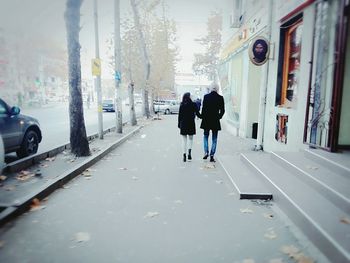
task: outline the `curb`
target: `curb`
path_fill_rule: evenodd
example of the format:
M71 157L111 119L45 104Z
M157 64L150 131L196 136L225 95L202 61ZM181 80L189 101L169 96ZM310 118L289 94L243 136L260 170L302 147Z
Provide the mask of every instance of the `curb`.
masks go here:
M15 206L11 206L4 208L0 211L0 227L4 226L8 222L27 211L30 207L34 198L41 200L46 197L59 188L80 174L89 167L96 163L100 160L110 152L116 148L139 131L143 126L139 126L132 131L127 134L113 143L105 149L100 152L96 155L88 158L84 161L71 169L63 173L58 177L42 186L39 190L22 198Z
M65 150L70 149L70 143L68 142L64 144L56 147L50 150L32 155L15 161L8 164L3 167L3 173L12 173L17 172L40 162L40 161L45 159L49 157L52 157L64 151ZM105 129L103 132L104 135L110 132L115 131L116 127L112 125L112 127ZM98 138L98 133L94 133L96 134L88 135L87 137L88 141L90 141L96 138ZM124 126L128 123L126 122L122 124Z

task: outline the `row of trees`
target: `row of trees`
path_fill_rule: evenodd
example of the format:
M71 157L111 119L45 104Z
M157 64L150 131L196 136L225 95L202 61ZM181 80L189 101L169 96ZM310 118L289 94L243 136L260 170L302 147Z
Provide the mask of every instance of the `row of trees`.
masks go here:
M131 5L134 19L127 19L122 22L122 41L121 45L122 67L122 79L124 83L128 83L130 94L130 108L134 109L133 100L133 93L134 87L142 91L143 97L143 115L150 118L150 109L153 110L153 101L161 89L165 88L170 89L174 88L175 70L175 66L178 50L175 44L176 36L176 30L175 23L165 18L164 14L164 0L140 1L136 4L135 0L130 0ZM80 46L79 41L80 19L80 8L83 0L67 0L66 5L65 18L67 33L70 101L69 105L70 119L70 135L71 151L78 156L86 156L90 154L86 133L82 104L81 81ZM110 59L109 64L113 74L115 61L114 52L114 39L113 36L108 40L109 54ZM160 9L163 13L162 17L156 16ZM151 99L151 105L149 105L149 96ZM135 119L131 124L137 124ZM130 116L135 116L133 111Z
M203 37L195 40L204 47L204 53L194 53L194 62L192 66L193 71L197 75L204 75L208 77L208 79L217 82L217 69L219 61L219 55L222 45L221 41L222 19L222 14L216 11L211 13L207 21L207 35Z

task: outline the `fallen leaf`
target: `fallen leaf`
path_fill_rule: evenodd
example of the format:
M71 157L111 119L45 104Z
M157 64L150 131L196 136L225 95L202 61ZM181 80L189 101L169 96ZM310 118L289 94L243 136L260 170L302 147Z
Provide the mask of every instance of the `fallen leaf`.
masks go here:
M350 224L350 219L346 217L342 217L340 220L340 222L346 224Z
M0 177L0 181L5 181L7 178L7 176L1 175Z
M312 259L303 255L304 254L297 254L299 255L297 259L296 257L297 261L297 263L314 263L316 262Z
M207 164L203 167L206 169L214 169L215 168L215 164L209 164L211 163Z
M281 249L282 252L292 258L296 256L299 252L299 249L292 245L288 246L283 246Z
M21 181L25 181L35 176L35 174L33 173L31 173L27 171L21 171L16 177L17 180Z
M10 191L15 190L16 187L14 186L7 186L3 188L7 191Z
M87 172L84 172L81 174L85 177L91 177L92 175Z
M251 209L247 208L243 209L241 209L239 210L243 213L253 213L253 211Z
M149 212L143 217L146 218L152 218L160 215L160 213L158 212Z
M38 198L34 198L32 201L32 203L30 207L30 211L37 211L45 208L45 206L42 206L39 199Z
M24 175L28 175L32 173L30 172L25 170L21 170L18 174Z
M308 165L307 164L306 168L312 170L317 170L318 168L319 167Z
M79 243L82 242L86 242L90 240L90 234L86 232L79 232L75 234L75 236L74 240Z
M49 157L45 159L46 161L53 162L55 159L55 157Z
M262 215L266 218L270 219L274 218L274 215L272 214L265 213Z
M142 134L140 137L143 139L146 138L146 134Z
M269 239L273 239L277 238L277 237L276 233L272 230L270 230L263 236Z

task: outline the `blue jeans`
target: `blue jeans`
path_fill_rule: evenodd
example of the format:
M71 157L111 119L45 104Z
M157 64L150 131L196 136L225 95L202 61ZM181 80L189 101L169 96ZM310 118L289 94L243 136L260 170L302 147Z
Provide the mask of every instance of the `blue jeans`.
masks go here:
M215 152L216 152L217 140L218 134L218 130L212 130L212 143L211 147L210 156L214 156ZM204 150L205 154L209 154L209 148L208 144L209 132L211 130L204 130Z

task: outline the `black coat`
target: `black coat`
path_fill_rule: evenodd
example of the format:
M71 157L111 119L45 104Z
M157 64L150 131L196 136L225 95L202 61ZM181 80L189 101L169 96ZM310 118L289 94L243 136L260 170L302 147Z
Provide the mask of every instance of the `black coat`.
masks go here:
M181 103L179 110L178 121L178 127L180 130L180 134L183 135L192 135L196 134L195 119L195 114L196 116L201 117L197 107L195 103L193 102L189 102L191 103Z
M203 100L202 111L201 113L202 117L201 128L205 130L221 130L220 120L223 116L225 112L224 105L224 101L223 96L219 95L217 92L213 91L210 93L205 95Z

